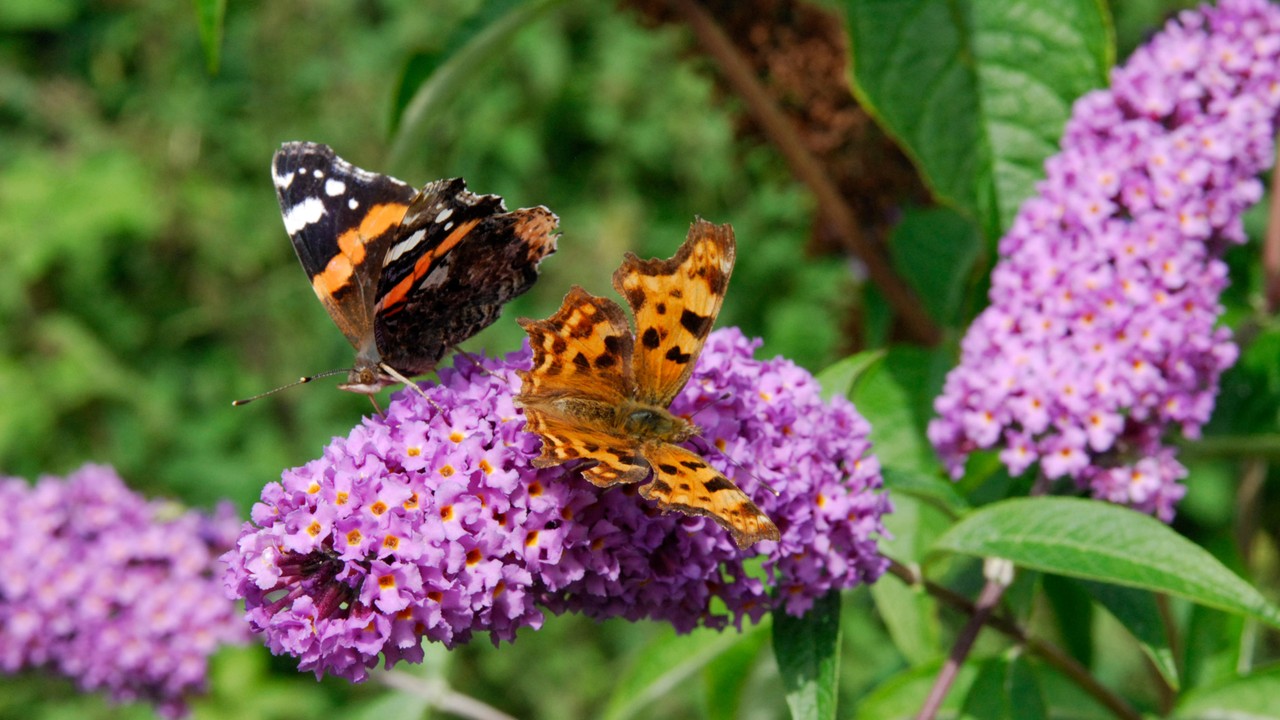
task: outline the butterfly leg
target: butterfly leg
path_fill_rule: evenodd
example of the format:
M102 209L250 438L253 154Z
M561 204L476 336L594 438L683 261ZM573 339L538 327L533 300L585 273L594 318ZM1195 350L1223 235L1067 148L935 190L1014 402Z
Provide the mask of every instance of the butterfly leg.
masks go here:
M431 398L422 388L386 363L383 363L378 367L390 377L394 379L415 391L420 395L439 413L444 414L444 409Z
M453 346L450 350L456 355L466 358L473 363L475 369L484 375L491 377L495 375L488 369L484 367L481 361L483 356L464 350L458 346Z

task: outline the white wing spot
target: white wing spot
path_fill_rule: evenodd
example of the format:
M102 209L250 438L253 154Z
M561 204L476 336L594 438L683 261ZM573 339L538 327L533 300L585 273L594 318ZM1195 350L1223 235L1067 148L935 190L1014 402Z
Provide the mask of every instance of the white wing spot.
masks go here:
M326 211L323 203L319 198L309 197L290 208L283 217L287 233L293 235L300 231L308 225L319 221Z
M423 281L419 284L418 289L423 290L429 289L443 284L446 280L449 274L449 264L447 261L441 263L431 271Z
M315 169L313 172L313 176L318 179L324 177L324 172L320 169Z
M398 259L407 252L413 249L422 241L425 236L426 229L420 229L412 234L404 240L393 246L388 252L384 260L384 266Z
M443 227L444 230L447 231L451 230L453 228L454 224L452 221L448 221Z
M273 173L273 179L276 187L281 190L287 189L291 184L295 176L294 171L289 171L284 174L280 175Z
M348 207L352 210L356 210L359 206L359 202L355 198L351 198L348 202Z
M346 184L340 180L334 179L328 179L325 184L325 191L328 196L337 196L343 194L346 190Z
M453 212L452 208L446 207L437 214L434 220L436 224L442 223L450 218Z

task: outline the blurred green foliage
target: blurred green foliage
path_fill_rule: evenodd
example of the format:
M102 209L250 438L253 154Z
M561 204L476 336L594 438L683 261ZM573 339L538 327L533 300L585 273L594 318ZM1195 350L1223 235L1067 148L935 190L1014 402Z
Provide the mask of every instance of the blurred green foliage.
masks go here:
M226 4L220 44L205 15L221 2L2 0L0 15L0 474L65 473L88 460L113 463L134 488L204 506L227 496L244 512L281 470L316 457L331 436L346 433L370 407L363 398L324 387L298 388L235 410L229 403L309 374L350 364L353 353L308 289L281 224L267 165L284 140L324 141L357 165L394 174L414 184L461 174L477 192L500 193L511 207L545 204L560 215L563 237L535 289L509 306L503 320L465 345L470 350L510 352L524 339L513 318L550 314L572 283L610 295L609 276L625 250L665 258L678 245L694 215L735 225L741 252L721 321L766 339L762 355L784 354L816 372L841 357L848 310L861 305L859 281L846 262L804 254L815 205L772 148L740 139L738 102L715 88L708 62L690 54L683 30L642 27L630 13L603 3L544 2L481 56L456 64L467 44L520 2L369 0L353 3L300 0ZM482 641L448 654L430 647L423 675L447 675L453 686L519 717L596 717L643 654L664 652L665 627L565 617L496 650ZM419 717L420 705L377 688L297 675L295 663L254 648L224 652L213 676L214 694L197 709L202 717L279 718L353 715L356 707L386 717ZM786 713L783 685L762 642L747 641L680 676L641 712L648 717L780 717ZM948 209L908 210L894 242L895 259L910 282L944 290L928 294L930 314L955 331L982 298L954 268L982 262L978 230ZM882 458L925 474L937 467L919 432L946 367L941 354L896 347L865 379L866 410L894 420L876 428ZM871 593L860 591L843 597L840 708L868 712L896 701L882 681L912 664L894 649L903 627L873 617ZM1280 430L1280 330L1257 328L1238 365L1227 377L1212 433ZM107 709L99 698L74 696L60 681L23 676L0 680L0 717L149 717L146 708ZM1234 480L1228 463L1210 453L1195 459L1182 524L1216 552L1230 532ZM1202 629L1183 648L1189 676L1224 675L1222 616L1180 607ZM1114 6L1119 54L1126 55L1179 0L1127 0ZM944 512L906 497L892 522L902 558L947 527ZM1252 256L1231 258L1239 281L1226 299L1229 320L1248 315ZM1011 656L964 674L962 685L1025 673L1025 660ZM421 110L412 100L450 62L460 77ZM1007 475L971 473L970 500L1007 489ZM1039 676L1046 696L1076 698L1078 691L1050 671ZM893 681L899 687L930 682L937 669L926 664ZM1104 681L1122 684L1129 664L1100 667ZM947 238L947 253L928 253L929 233ZM975 568L957 563L955 574L974 582ZM391 154L393 131L403 132L402 152ZM738 692L736 714L721 700Z
M504 320L466 347L506 353L522 341L514 316L548 314L572 283L609 293L608 275L626 249L664 257L677 246L694 215L734 223L744 250L722 321L768 338L767 353L784 353L816 369L834 359L847 273L839 261L807 262L801 254L811 211L809 200L767 148L742 146L733 135L731 109L713 94L705 69L681 60L679 33L647 31L611 7L565 5L522 26L501 52L470 68L450 104L434 106L403 157L387 158L388 126L400 76L410 57L450 47L476 23L477 3L281 3L229 8L220 73L208 75L191 5L129 2L112 7L6 2L0 57L0 316L5 330L0 358L0 469L19 476L64 472L88 459L113 462L135 486L202 504L229 495L245 509L263 483L315 455L330 436L345 432L369 405L357 397L317 387L297 389L237 410L228 403L307 374L349 364L352 353L308 290L281 225L268 173L269 158L281 141L303 139L329 143L352 162L419 182L462 174L476 191L501 193L512 207L545 203L562 217L563 239L535 291L510 307Z
M229 403L311 373L349 365L353 354L310 291L283 230L269 175L270 155L285 140L325 141L353 163L419 184L441 176L465 176L473 190L503 194L510 207L545 204L561 215L563 236L536 289L510 306L501 321L465 347L507 353L524 339L513 318L550 314L572 283L611 295L609 276L625 250L666 257L678 246L695 215L735 225L742 252L722 321L767 338L765 354L783 353L816 370L837 357L839 320L852 282L842 261L803 257L813 204L771 150L735 138L733 101L716 95L706 65L683 59L686 42L680 31L644 29L628 13L597 3L566 4L533 16L491 55L466 68L457 92L420 119L402 156L389 157L391 119L426 74L412 75L414 58L447 56L492 19L502 2L232 2L226 11L218 73L209 75L195 3L7 0L0 9L0 472L24 477L66 472L88 460L113 463L137 489L202 505L229 496L243 512L283 469L316 457L331 436L346 433L370 407L364 399L326 387L302 387L238 409ZM655 629L565 618L499 652L480 644L455 654L461 686L521 715L589 717L609 691L612 663ZM318 696L286 661L273 660L254 671L221 669L239 679L210 702L245 718L237 698L260 697L256 717L315 715L369 691L326 680ZM38 716L23 702L0 704L0 713ZM697 691L672 706L692 713ZM0 688L31 686L35 678L0 683ZM233 654L237 668L255 653Z

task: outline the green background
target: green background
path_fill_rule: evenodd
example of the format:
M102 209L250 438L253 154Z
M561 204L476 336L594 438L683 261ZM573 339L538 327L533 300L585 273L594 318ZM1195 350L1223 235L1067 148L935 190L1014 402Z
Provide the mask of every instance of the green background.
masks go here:
M624 251L667 257L679 245L693 216L734 224L739 244L738 264L720 320L766 340L760 356L784 354L816 373L856 349L844 330L872 299L850 261L806 253L816 204L773 147L741 135L742 103L713 82L714 68L679 26L644 26L632 11L603 2L557 3L276 0L227 6L213 74L193 2L6 0L0 3L0 472L11 475L63 474L88 461L112 463L134 489L203 506L230 497L243 512L282 470L317 457L331 436L346 434L370 408L366 400L316 382L237 409L229 401L352 362L352 352L308 287L280 221L269 172L270 155L285 140L323 141L352 163L420 185L436 177L464 175L473 191L502 194L510 207L545 204L560 216L563 237L532 292L512 303L498 323L464 345L471 351L510 352L524 339L514 317L548 315L573 283L609 295L609 277ZM676 641L658 625L549 618L544 628L497 650L482 640L451 654L430 647L423 673L519 717L783 717L784 690L760 629L724 650L708 671L686 660L715 636ZM1177 527L1234 567L1232 515L1239 468L1230 433L1276 433L1280 332L1257 326L1239 365L1227 378L1209 442L1184 454L1194 469ZM406 695L297 674L293 662L250 647L220 655L203 717L419 717L422 705ZM917 596L874 597L865 590L844 596L840 707L874 715L894 694L864 695L894 673L896 689L937 673L931 649L915 657L895 620L870 610L922 600ZM882 456L929 471L932 461L918 431L954 346L929 359L898 347L888 364L898 382L864 393L859 406L877 421ZM968 238L993 229L1012 212L1006 203L972 223L949 209L907 214L893 253L920 282L954 285L955 296L924 298L935 316L945 318L951 344L982 301L981 288L955 285L951 254L928 246L929 233ZM69 683L29 674L0 680L0 717L147 716L146 708L115 709L69 692ZM1154 708L1140 649L1099 613L1097 645L1072 649L1098 658L1096 673ZM1231 652L1218 652L1243 621L1179 605L1177 611L1205 650L1184 685L1230 670ZM1121 59L1179 2L1127 0L1110 8ZM1234 252L1227 321L1245 319L1257 296L1256 245ZM941 533L936 507L902 498L896 515L897 550ZM979 646L989 660L961 684L1025 672L1025 659L998 655L995 641ZM442 87L424 108L401 115L413 93L434 80ZM965 187L944 198L960 211L983 205ZM939 629L915 628L919 647L935 648ZM985 273L991 253L975 252L966 260ZM504 34L485 45L482 34L502 21ZM1274 588L1273 545L1261 545ZM1071 697L1051 675L1045 694ZM1256 238L1265 216L1257 210L1248 221Z

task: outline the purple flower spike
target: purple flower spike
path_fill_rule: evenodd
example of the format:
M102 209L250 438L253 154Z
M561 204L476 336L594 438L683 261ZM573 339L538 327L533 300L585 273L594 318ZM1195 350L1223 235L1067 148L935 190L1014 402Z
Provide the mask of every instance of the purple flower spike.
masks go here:
M786 360L753 360L757 343L730 328L711 334L691 379L671 410L692 415L705 431L690 446L740 484L780 527L782 540L757 544L759 571L748 572L746 557L722 528L705 518L660 513L631 486L600 490L564 466L534 469L542 441L524 430L524 416L512 402L531 357L527 348L501 359L461 357L426 391L435 406L413 392L397 393L384 417L367 418L346 438L335 439L320 459L284 473L281 483L269 485L229 559L228 591L245 599L250 622L274 652L298 656L304 669L361 680L378 661L421 660L423 637L453 647L486 630L494 642L513 640L519 628L541 626L544 611L668 621L681 631L758 619L776 606L798 615L829 590L875 581L888 564L875 548L889 504L867 437L870 428L846 399L823 403L813 376Z
M969 452L996 447L1011 473L1019 474L1035 463L1048 479L1067 478L1096 497L1132 506L1169 521L1185 489L1179 482L1186 472L1164 441L1175 432L1194 439L1211 414L1221 374L1238 354L1228 329L1213 327L1222 310L1218 299L1228 280L1222 256L1228 246L1245 241L1241 215L1263 192L1257 176L1271 165L1280 93L1280 9L1264 0L1224 0L1218 6L1181 14L1112 74L1112 89L1088 94L1077 101L1058 154L1048 160L1038 195L1025 203L1000 245L1001 259L992 273L991 306L976 319L963 342L961 364L949 375L928 435L954 477L960 477Z
M44 476L33 486L17 478L0 478L0 545L7 549L0 557L0 577L0 668L7 672L46 667L75 679L85 691L106 690L115 701L148 700L165 718L185 715L187 698L204 690L209 656L222 644L245 642L249 634L233 603L220 595L218 555L233 547L241 522L228 504L211 516L177 511L170 503L150 502L129 490L111 468L88 464L65 479Z

